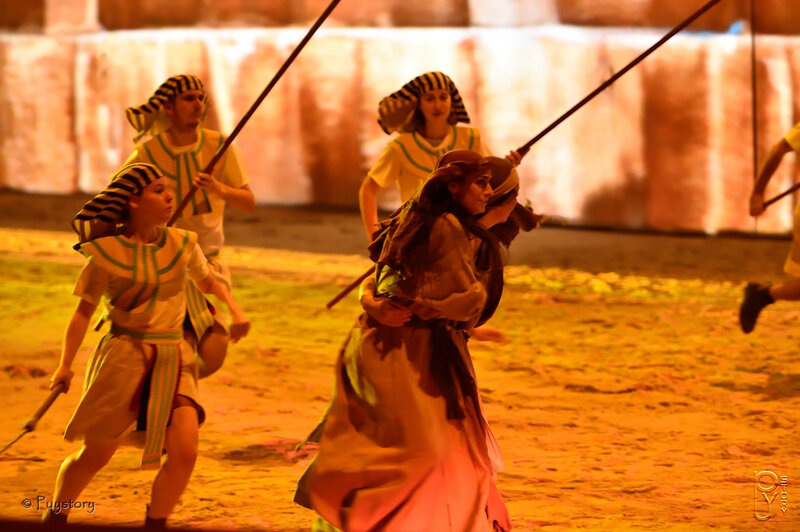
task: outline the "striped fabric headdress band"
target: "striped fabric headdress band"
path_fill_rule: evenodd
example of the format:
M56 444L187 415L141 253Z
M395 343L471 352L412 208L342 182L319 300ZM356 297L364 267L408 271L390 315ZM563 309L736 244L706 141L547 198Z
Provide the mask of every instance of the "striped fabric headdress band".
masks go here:
M145 104L138 107L130 107L126 109L126 116L130 124L137 130L137 134L134 138L134 143L145 135L156 135L166 130L169 124L168 118L163 111L163 104L184 92L191 90L197 90L204 91L204 85L200 79L192 75L180 75L171 77L161 84Z
M76 250L81 244L98 238L117 234L122 221L121 216L132 195L138 195L152 182L162 176L154 165L142 163L136 163L123 167L112 176L110 184L101 192L84 205L72 220L73 230L78 234L80 242L75 246Z
M451 99L451 111L447 121L451 124L462 123L469 123L470 119L456 86L448 76L440 72L428 72L417 77L407 83L398 91L381 100L378 111L379 115L378 123L385 133L389 134L394 131L403 132L412 132L415 126L412 122L420 97L426 92L431 90L442 89L449 91Z

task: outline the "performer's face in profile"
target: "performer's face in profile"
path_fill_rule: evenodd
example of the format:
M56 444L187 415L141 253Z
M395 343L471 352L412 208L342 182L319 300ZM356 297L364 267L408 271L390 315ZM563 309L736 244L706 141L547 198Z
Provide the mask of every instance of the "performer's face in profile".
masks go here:
M446 122L450 114L451 106L450 92L443 89L435 89L426 92L420 97L419 108L423 115L426 124Z
M168 187L167 178L163 176L151 182L138 196L132 196L129 205L130 215L133 220L134 216L155 224L159 224L166 223L170 218L172 214L174 197Z
M484 173L462 182L451 182L448 187L455 200L469 213L473 215L477 215L483 213L486 209L487 203L492 194L492 188L490 183L491 175L491 171L487 170Z
M173 127L183 128L197 128L201 123L205 110L206 105L204 92L200 90L188 90L176 96L172 102L168 102L164 104L164 109L170 117L171 123Z

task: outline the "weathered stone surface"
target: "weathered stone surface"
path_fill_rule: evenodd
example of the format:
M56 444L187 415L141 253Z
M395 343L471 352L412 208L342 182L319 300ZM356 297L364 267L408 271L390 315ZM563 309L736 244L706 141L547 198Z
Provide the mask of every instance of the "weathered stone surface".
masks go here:
M171 0L168 4L161 0L138 0L134 2L127 0L98 0L99 19L102 26L108 30L131 29L158 27L177 27L194 26L202 20L205 12L205 0Z
M34 33L38 33L43 30L45 23L45 8L46 0L28 0L24 2L17 0L0 0L0 29L10 31Z
M703 41L689 38L676 38L670 45L661 49L642 64L644 104L643 125L647 183L647 223L649 227L671 230L710 229L707 218L712 191L709 190L710 146L711 136L709 120L712 96L707 61L708 50Z
M561 23L588 26L672 27L683 21L706 4L705 0L555 0L558 18ZM755 2L758 33L796 34L800 29L800 4L796 2L776 1ZM723 0L711 8L689 27L690 30L706 30L722 32L728 31L734 22L743 21L749 26L750 14L750 0Z
M267 203L357 205L357 188L389 139L376 124L377 102L412 78L428 70L443 70L455 80L473 120L490 148L500 157L526 142L655 41L659 31L624 32L557 26L532 28L436 29L398 30L323 28L282 78L236 140L258 201ZM675 38L537 143L520 166L522 198L530 198L539 211L591 225L679 230L751 230L755 227L746 210L752 178L749 36L686 34ZM0 185L35 191L98 191L131 151L134 132L125 119L124 108L143 103L167 76L188 71L205 80L211 99L206 125L229 134L306 31L299 29L140 31L54 39L46 36L3 37L0 58L0 150ZM758 159L800 118L800 39L762 36L758 50ZM758 222L759 231L782 231L791 226L791 199L773 206ZM799 169L793 155L781 167L767 190L769 197L789 186ZM397 205L396 189L383 190L379 200L385 208Z
M555 0L558 19L560 23L589 26L645 26L647 23L650 0L627 0L622 8L620 0Z
M300 119L300 110L303 103L299 96L299 62L305 58L307 49L298 57L297 61L275 85L241 131L234 142L241 155L251 179L250 185L259 203L306 204L313 202L312 188L305 156ZM302 36L300 31L270 30L266 32L244 32L228 33L225 37L208 45L210 74L207 86L212 98L219 130L229 134L261 94Z
M12 188L35 192L70 193L76 190L75 142L73 128L74 107L72 97L73 78L74 44L67 40L37 36L0 36L0 163L0 183Z
M309 25L316 20L330 4L330 0L278 0L266 2L257 0L174 0L167 8L162 0L141 0L134 3L127 0L97 0L99 4L99 20L106 29L132 29L153 27L220 26L266 26ZM389 0L385 2L377 2L370 0L346 0L337 5L326 22L326 26L412 26L417 27L466 26L470 25L470 9L469 0ZM526 13L535 11L527 8Z
M303 162L312 183L312 201L319 204L338 205L352 205L357 202L357 191L363 177L361 169L363 165L360 144L362 85L361 65L359 60L361 41L343 36L319 36L303 53L303 59L297 63L298 90L296 94L300 102L300 119L302 130Z
M551 215L579 219L591 224L636 227L644 225L644 182L640 122L642 96L638 73L634 71L580 109L534 144L518 169L522 180L521 197L530 199L537 210ZM475 46L480 82L480 98L485 134L496 152L503 156L510 148L517 148L544 130L595 89L638 50L638 43L605 42L603 34L574 29L570 31L554 31L506 33L506 40L498 39L494 32L487 32Z
M267 2L260 0L225 0L207 2L207 8L199 15L203 23L215 26L264 26L268 27L289 25L294 22L296 6L299 3L295 0L271 0Z
M388 0L377 2L370 0L343 0L337 5L324 24L325 27L350 26L367 26L388 27L396 24L392 16L402 0ZM309 26L320 17L330 3L330 0L294 0L292 4L292 19L294 24Z
M556 8L557 0L539 0L535 1L525 0L469 0L470 25L480 27L516 27L558 22L558 13Z
M353 26L440 27L455 26L468 26L470 22L469 0L389 0L378 2L367 0L344 0L335 9L330 18L332 25ZM331 2L328 0L298 0L294 19L296 23L308 23L316 19Z
M69 34L95 32L99 30L98 13L98 0L47 0L45 18L45 32L49 34Z
M791 203L786 201L771 207L756 223L748 214L748 203L754 176L751 68L749 39L719 36L708 42L708 66L711 79L711 113L708 118L711 134L711 164L709 171L710 203L708 207L708 225L712 228L719 228L749 231L757 228L762 231L777 231L787 227L791 218ZM756 69L757 96L756 149L756 168L760 166L771 146L780 139L791 126L792 104L788 66L783 39L766 39L760 44ZM780 191L789 178L788 167L782 167L775 175L766 193L770 197Z

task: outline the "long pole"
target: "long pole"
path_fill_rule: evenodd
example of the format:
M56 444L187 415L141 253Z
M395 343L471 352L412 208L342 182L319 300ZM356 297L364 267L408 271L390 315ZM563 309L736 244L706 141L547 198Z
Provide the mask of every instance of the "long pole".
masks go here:
M764 208L765 208L776 202L784 197L793 193L800 189L800 183L796 183L788 189L772 198L764 202Z
M220 148L204 169L203 173L212 173L215 166L238 134L253 114L310 39L338 4L341 0L333 0L285 61L272 79L239 122ZM171 226L175 223L198 189L197 185L193 185L174 212L167 225Z
M43 416L52 405L60 394L64 392L66 386L62 383L60 383L54 388L53 388L48 396L33 415L26 421L20 434L0 450L0 454L2 454L15 443L26 434L33 431L41 417Z
M704 14L722 0L711 0L685 20L676 26L666 34L657 42L638 56L619 71L589 94L521 147L516 150L523 156L528 152L531 146L537 142L582 107L602 92L617 80L678 33Z
M521 147L516 150L521 156L525 155L533 145L591 100L653 52L682 30L696 20L722 0L711 0L702 7L666 34L657 42L638 56L610 78L585 97ZM357 286L373 271L369 270L352 283L346 287L330 301L326 305L327 310L331 308Z

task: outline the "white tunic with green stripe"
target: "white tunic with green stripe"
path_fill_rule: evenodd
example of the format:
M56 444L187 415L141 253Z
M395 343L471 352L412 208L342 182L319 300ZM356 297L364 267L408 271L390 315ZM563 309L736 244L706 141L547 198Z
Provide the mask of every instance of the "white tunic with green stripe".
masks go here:
M185 288L190 278L198 281L210 274L207 262L197 244L197 234L184 230L165 228L160 238L152 244L140 244L122 236L104 237L84 244L80 249L88 258L76 285L74 294L93 304L107 303L112 324L111 332L104 336L88 362L82 397L65 431L65 438L71 441L77 439L105 440L121 437L136 425L144 378L151 371L152 377L148 408L147 441L142 467L158 467L165 427L176 394L183 395L197 404L201 420L203 416L197 393L197 367L192 348L183 338L183 324L188 305L204 305L204 299L200 302L187 301Z
M464 149L476 151L482 155L491 155L484 145L478 129L461 126L451 126L447 135L437 146L433 146L419 133L403 133L388 143L377 162L367 175L383 188L396 182L399 186L402 202L408 201L419 185L426 180L432 171L438 158L451 150Z
M171 145L167 133L162 133L137 146L125 164L140 162L155 165L169 180L178 201L182 200L192 186L193 178L198 172L202 171L225 141L225 137L218 132L200 128L198 141L193 145L178 147ZM199 189L174 226L192 231L198 234L200 247L207 257L218 253L224 242L223 221L225 201L217 195ZM240 188L250 182L235 146L231 146L217 164L213 173L214 177L222 183L235 188Z

